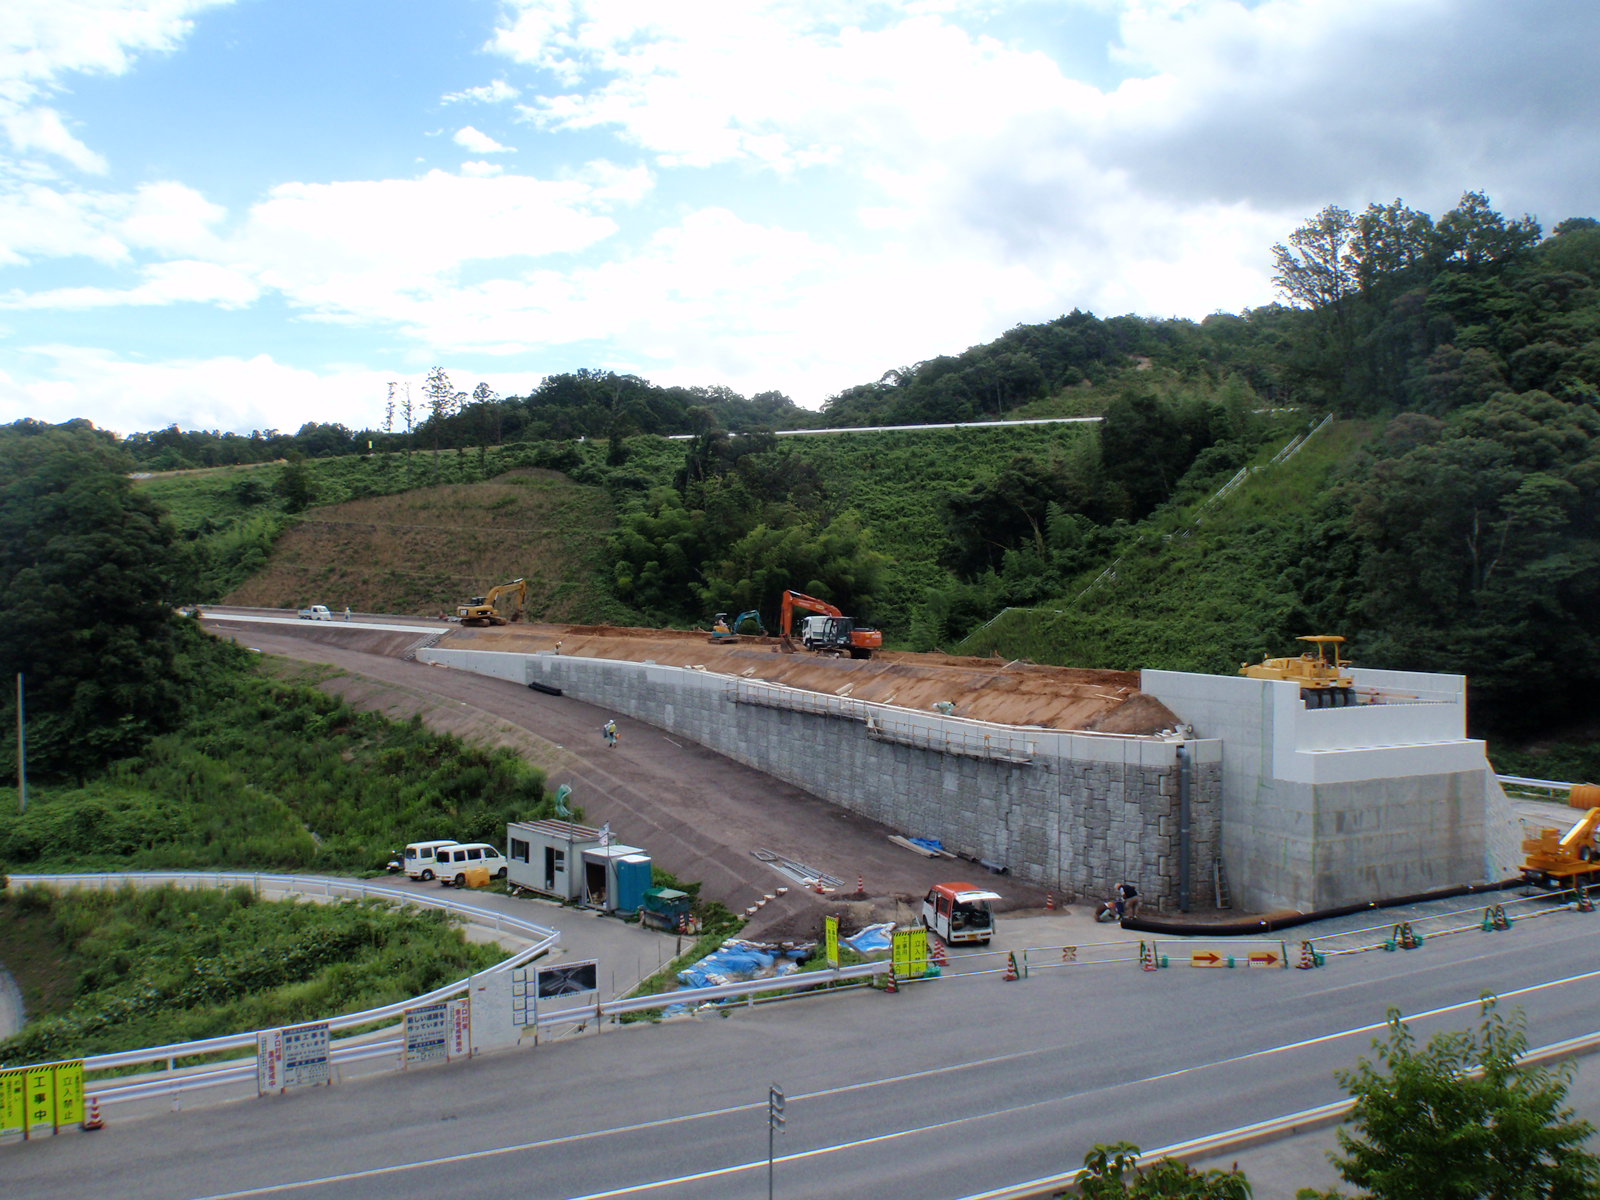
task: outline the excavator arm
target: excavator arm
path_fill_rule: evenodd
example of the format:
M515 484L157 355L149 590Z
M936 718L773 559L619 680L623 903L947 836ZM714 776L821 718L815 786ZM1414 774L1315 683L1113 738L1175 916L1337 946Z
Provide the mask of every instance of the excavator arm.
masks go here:
M785 592L782 600L779 629L779 636L786 640L791 637L793 616L797 609L831 617L843 617L842 611L835 606L819 599L791 590Z

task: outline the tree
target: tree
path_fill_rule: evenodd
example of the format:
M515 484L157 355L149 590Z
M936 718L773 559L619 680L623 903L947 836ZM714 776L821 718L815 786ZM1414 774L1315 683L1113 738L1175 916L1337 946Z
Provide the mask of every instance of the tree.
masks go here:
M1483 998L1479 1030L1439 1033L1420 1049L1396 1009L1389 1010L1387 1041L1374 1041L1377 1063L1363 1058L1354 1070L1338 1073L1339 1081L1356 1100L1348 1121L1354 1133L1341 1126L1337 1137L1345 1155L1332 1157L1343 1179L1361 1189L1362 1200L1600 1200L1600 1159L1582 1147L1595 1128L1565 1105L1572 1068L1518 1064L1528 1048L1521 1015L1508 1019L1499 1014L1493 996ZM1315 1193L1305 1188L1299 1200L1337 1200L1339 1192Z
M1126 1142L1111 1145L1097 1145L1086 1155L1084 1169L1079 1180L1079 1195L1086 1200L1249 1200L1252 1190L1245 1176L1236 1169L1226 1171L1215 1169L1200 1172L1175 1159L1163 1158L1144 1168L1138 1167L1139 1147Z
M41 776L84 776L107 761L137 752L149 737L175 724L182 705L175 656L179 628L172 607L187 598L178 594L183 563L164 515L126 478L132 463L107 436L93 430L23 421L0 429L0 676L11 682L20 671L26 677L28 767ZM11 729L16 719L14 684L0 700L0 725ZM15 771L15 753L0 745L0 772Z

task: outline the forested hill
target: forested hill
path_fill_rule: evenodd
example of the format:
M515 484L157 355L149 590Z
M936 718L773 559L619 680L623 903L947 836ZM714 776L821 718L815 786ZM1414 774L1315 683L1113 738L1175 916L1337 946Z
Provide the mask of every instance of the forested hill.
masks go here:
M525 398L461 397L438 372L440 407L364 456L301 457L239 473L173 477L141 485L139 494L173 511L174 554L159 593L170 602L216 600L268 563L284 529L339 517L329 504L536 469L542 486L580 488L589 558L562 551L599 618L692 625L716 611L771 610L784 587L801 588L881 625L891 646L951 649L1009 606L1063 613L1061 626L997 622L984 650L1092 666L1215 666L1289 649L1296 633L1343 632L1361 663L1467 673L1477 730L1510 737L1594 724L1600 670L1589 619L1600 601L1600 402L1600 224L1568 220L1547 237L1530 218L1506 219L1474 193L1439 220L1397 204L1320 212L1272 254L1287 304L1193 323L1071 314L840 393L818 414L798 414L784 397L673 390L597 371L549 378ZM69 531L76 511L49 500L68 474L49 466L54 450L90 463L205 451L204 434L120 444L90 429L18 424L0 433L0 496L29 560L6 561L7 609L24 616L38 599L15 585L53 553L40 511ZM777 439L771 426L876 424L1079 413L1102 415L1099 425ZM79 560L61 568L51 604L91 626L119 608L114 589L87 582ZM1294 435L1331 414L1339 419L1283 470L1258 473L1199 521L1201 506L1242 469L1263 465ZM1138 568L1146 587L1090 587L1115 562L1124 584ZM527 529L524 558L535 573L543 543ZM1216 581L1204 596L1175 583L1204 576ZM8 643L6 665L27 655Z

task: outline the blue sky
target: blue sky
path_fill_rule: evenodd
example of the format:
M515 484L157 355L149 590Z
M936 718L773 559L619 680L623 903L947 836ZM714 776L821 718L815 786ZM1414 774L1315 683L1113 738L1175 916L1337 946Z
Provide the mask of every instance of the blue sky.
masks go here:
M1600 88L1592 64L1600 7L1577 0L749 0L440 0L418 5L335 0L10 0L0 8L0 420L85 418L122 434L165 427L292 430L309 420L380 426L391 381L418 394L428 369L443 365L459 389L525 394L547 374L589 367L635 373L658 383L781 391L810 408L847 386L1072 310L1197 318L1271 302L1270 247L1324 205L1405 202L1438 215L1475 188L1512 216L1600 216Z

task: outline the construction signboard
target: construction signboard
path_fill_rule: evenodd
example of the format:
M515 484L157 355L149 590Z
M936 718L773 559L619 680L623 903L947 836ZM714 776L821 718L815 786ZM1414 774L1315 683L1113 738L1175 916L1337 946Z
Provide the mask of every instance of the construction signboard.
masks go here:
M909 979L927 974L929 969L928 954L928 932L924 926L907 927L893 931L891 956L894 973L898 979Z
M293 1088L331 1083L329 1027L326 1021L260 1032L257 1036L258 1093L264 1095Z
M84 1102L83 1060L0 1071L0 1136L20 1133L25 1139L48 1132L54 1134L62 1128L78 1125L83 1120Z

